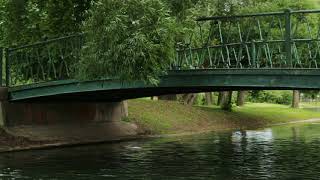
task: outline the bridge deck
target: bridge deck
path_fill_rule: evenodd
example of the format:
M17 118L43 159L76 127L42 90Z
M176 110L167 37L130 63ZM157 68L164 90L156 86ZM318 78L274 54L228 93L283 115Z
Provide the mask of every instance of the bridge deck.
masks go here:
M41 83L30 85L14 87L9 89L10 101L44 101L48 100L59 101L108 101L114 101L135 98L162 95L167 94L188 93L192 93L210 91L233 90L283 89L320 89L320 69L231 69L203 69L198 70L171 71L166 75L162 76L158 86L148 85L142 82L131 82L133 83L122 82L117 79L109 79L94 81L79 82L75 80L57 81Z

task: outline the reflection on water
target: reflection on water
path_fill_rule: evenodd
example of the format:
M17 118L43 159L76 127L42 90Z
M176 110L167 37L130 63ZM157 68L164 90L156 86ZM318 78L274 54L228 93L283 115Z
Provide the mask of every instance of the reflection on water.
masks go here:
M41 151L26 152L0 155L0 179L107 179L319 179L320 175L320 124L314 123L313 124L280 126L263 130L251 131L239 131L219 133L213 133L181 137L174 137L104 145Z

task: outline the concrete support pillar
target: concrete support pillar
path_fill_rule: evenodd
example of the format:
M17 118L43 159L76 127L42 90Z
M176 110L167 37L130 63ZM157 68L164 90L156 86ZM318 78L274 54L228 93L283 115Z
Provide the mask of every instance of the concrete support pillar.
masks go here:
M0 127L4 127L6 125L6 121L4 107L4 103L2 102L0 102Z
M85 102L60 102L55 103L49 102L8 102L8 92L7 88L0 88L0 127L8 127L30 125L48 125L63 124L65 123L70 124L74 123L76 124L103 122L116 122L128 116L128 107L127 102Z
M24 137L33 141L45 141L43 142L53 141L59 143L70 144L112 141L134 136L136 136L139 132L138 127L134 124L121 121L121 119L128 116L128 106L127 102L57 102L8 102L8 90L5 88L0 88L0 127L13 136Z
M123 102L114 102L110 103L96 103L96 110L94 120L96 122L110 122L119 121L123 118L128 116L128 110L127 103Z

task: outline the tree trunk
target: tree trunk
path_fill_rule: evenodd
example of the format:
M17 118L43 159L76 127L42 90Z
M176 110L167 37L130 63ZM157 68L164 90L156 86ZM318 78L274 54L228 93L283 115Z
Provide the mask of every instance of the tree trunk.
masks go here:
M213 99L212 98L212 93L210 92L206 93L205 94L206 105L211 106L212 104Z
M186 105L192 106L193 105L195 100L197 96L197 94L189 93L191 94L184 94L182 98L183 100L183 104Z
M246 95L246 91L238 91L237 100L237 106L241 107L244 106L245 102Z
M177 95L173 94L175 95L167 95L159 96L158 99L161 100L172 101L176 101L177 99Z
M219 92L217 103L218 107L219 106L221 105L221 101L223 97L224 93L223 95L223 92Z
M230 91L224 91L226 92L222 92L221 103L220 105L222 110L231 111L232 109L232 93L234 92Z
M293 108L299 108L300 100L300 91L296 90L293 91L292 107Z

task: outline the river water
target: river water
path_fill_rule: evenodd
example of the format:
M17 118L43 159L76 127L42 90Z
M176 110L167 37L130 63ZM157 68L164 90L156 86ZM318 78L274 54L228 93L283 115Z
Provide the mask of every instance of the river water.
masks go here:
M300 124L280 126L259 130L221 132L179 137L169 137L129 142L70 148L13 153L0 155L0 179L66 179L70 180L83 179L220 179L224 180L235 179L320 179L320 123L311 123L307 124Z

